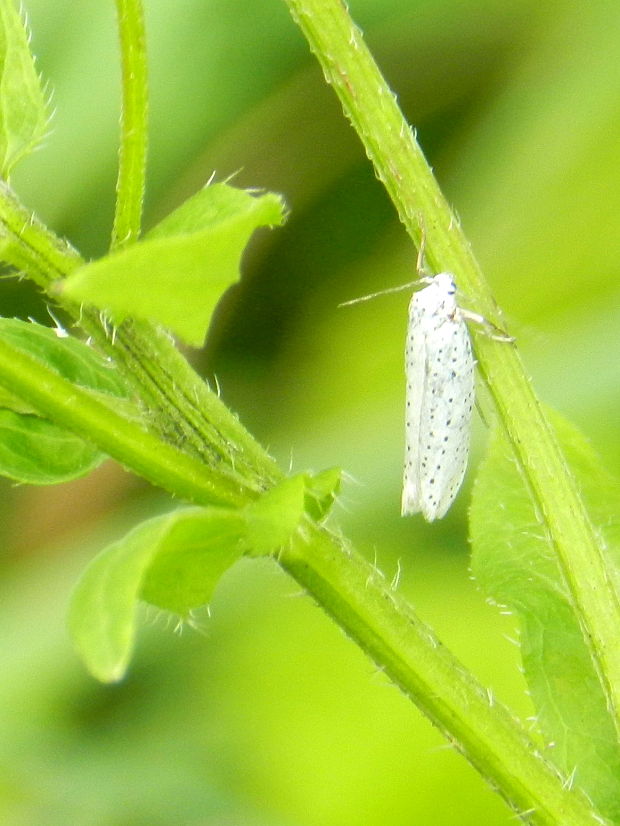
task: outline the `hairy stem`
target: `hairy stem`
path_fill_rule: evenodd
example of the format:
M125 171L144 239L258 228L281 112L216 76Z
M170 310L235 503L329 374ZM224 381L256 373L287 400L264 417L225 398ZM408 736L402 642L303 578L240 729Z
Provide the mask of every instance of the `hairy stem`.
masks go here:
M580 793L569 791L556 769L544 760L532 741L506 708L495 700L437 639L431 629L422 622L390 586L379 571L326 530L309 524L278 557L279 564L304 587L390 679L402 689L520 815L528 812L528 822L542 826L591 826L602 819L595 820L591 805Z
M454 273L457 283L474 302L474 309L505 330L505 326L457 219L448 206L412 132L364 42L341 0L285 0L321 65L328 83L333 86L351 123L356 130L407 231L418 246L424 234L426 256L436 272L446 270ZM582 629L620 734L620 646L616 643L620 623L620 601L609 576L599 538L587 512L553 430L542 411L515 347L481 334L474 335L478 367L547 526Z
M143 9L140 0L116 0L121 53L122 83L121 137L119 152L119 167L116 205L112 235L111 249L116 249L137 240L140 233L146 169L148 109L147 108L148 96L146 46Z

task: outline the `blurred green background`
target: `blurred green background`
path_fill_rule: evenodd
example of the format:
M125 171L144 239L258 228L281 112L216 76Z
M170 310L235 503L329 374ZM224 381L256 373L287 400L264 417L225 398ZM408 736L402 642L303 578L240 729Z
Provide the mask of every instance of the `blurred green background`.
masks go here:
M85 674L69 643L64 621L70 590L86 560L140 519L171 507L169 501L108 462L90 478L58 488L32 489L3 484L0 511L2 559L0 722L0 822L10 824L265 826L476 826L514 823L512 814L405 699L273 564L248 562L228 573L198 628L175 634L174 621L145 609L143 630L128 678L119 686L100 686ZM285 467L318 469L339 464L350 474L336 516L343 528L390 579L400 571L400 589L479 678L523 717L532 714L518 667L514 620L489 607L468 576L466 533L467 482L448 518L431 526L399 516L406 293L339 310L338 302L412 279L416 255L282 0L146 0L151 73L151 134L146 226L151 225L212 176L283 192L292 211L286 228L257 236L244 261L244 281L224 298L204 352L192 355L204 376L217 376L224 398ZM349 7L395 91L476 251L541 395L581 426L615 472L620 461L620 248L620 5L604 0L512 0L351 0ZM40 70L50 86L55 114L47 144L19 167L12 182L26 204L91 257L105 252L111 223L116 170L119 79L113 3L25 0ZM23 283L2 282L2 314L50 321L39 297ZM469 482L484 445L485 427L477 421Z

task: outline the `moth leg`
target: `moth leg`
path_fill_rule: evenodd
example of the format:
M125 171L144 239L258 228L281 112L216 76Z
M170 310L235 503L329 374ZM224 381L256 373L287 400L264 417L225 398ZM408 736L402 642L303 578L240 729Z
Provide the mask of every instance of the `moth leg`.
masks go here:
M463 319L479 325L489 331L489 335L493 340L511 343L515 341L514 337L509 335L503 330L480 314L460 308L458 309Z

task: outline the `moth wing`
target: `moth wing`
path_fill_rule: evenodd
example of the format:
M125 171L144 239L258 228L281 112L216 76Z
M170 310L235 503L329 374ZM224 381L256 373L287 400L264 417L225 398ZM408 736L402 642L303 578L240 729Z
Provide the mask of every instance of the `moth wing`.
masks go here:
M470 427L474 396L474 364L468 330L461 317L447 319L426 337L428 371L425 382L424 404L421 411L420 431L423 437L419 455L421 484L420 497L424 517L429 521L443 517L454 500L465 475L469 450Z
M423 408L425 404L425 388L427 369L426 331L422 322L421 314L414 295L410 307L405 357L406 377L405 451L401 511L402 516L414 515L422 510L420 467L420 437Z

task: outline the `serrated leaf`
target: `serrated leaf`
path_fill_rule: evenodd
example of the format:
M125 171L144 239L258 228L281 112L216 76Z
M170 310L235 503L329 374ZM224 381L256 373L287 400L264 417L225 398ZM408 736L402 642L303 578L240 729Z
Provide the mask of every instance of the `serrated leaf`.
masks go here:
M0 167L3 178L8 179L11 170L21 158L30 153L45 134L48 118L45 98L29 47L28 35L23 17L12 0L1 0L0 5Z
M46 485L62 483L82 476L89 472L102 462L106 457L93 446L66 430L45 419L35 416L16 413L11 410L0 410L0 475L22 483L37 485Z
M556 558L545 530L534 508L509 446L500 433L495 433L475 483L470 511L473 572L483 590L497 602L507 605L518 613L521 626L521 650L525 674L537 712L537 720L545 740L554 744L547 754L568 777L575 770L575 784L583 788L602 813L614 820L620 819L620 751L613 722L607 710L605 699L578 624L572 612ZM551 417L570 466L577 480L591 515L605 539L611 576L617 578L620 556L620 485L604 468L584 437L555 413Z
M212 508L187 508L146 521L100 553L87 567L74 592L70 607L69 626L76 647L88 669L95 677L105 682L119 681L125 673L135 642L137 603L141 597L159 606L185 614L194 606L208 601L222 573L241 555L240 537L245 527L238 511Z
M76 270L62 284L61 289L71 299L93 305L107 312L117 323L128 317L135 317L162 324L191 346L202 346L215 307L225 290L238 280L241 255L250 236L257 227L280 225L283 220L283 204L279 197L271 193L256 195L221 183L204 188L165 219L140 242Z

